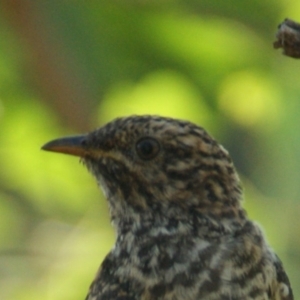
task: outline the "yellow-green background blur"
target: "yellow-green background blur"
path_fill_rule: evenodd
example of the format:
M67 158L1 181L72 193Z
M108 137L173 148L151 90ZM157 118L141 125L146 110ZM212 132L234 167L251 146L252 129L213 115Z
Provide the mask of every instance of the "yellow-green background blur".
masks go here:
M204 127L229 150L241 176L246 193L245 205L251 218L262 224L269 241L283 261L293 286L296 300L300 295L300 61L283 56L272 48L277 25L286 17L300 21L300 2L283 0L211 0L207 1L167 0L97 0L68 1L2 0L0 6L0 274L0 299L17 300L60 300L83 299L102 259L113 245L114 233L110 225L106 202L93 179L76 158L39 151L41 145L53 138L89 131L118 116L133 114L157 114L188 119Z

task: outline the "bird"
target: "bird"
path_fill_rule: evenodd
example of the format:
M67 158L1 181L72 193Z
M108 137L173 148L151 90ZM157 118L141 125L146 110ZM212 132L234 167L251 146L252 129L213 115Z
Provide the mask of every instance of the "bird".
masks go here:
M228 152L203 128L189 121L153 115L134 115L118 118L87 134L56 139L44 144L43 150L78 156L90 172L94 175L108 202L110 218L116 232L115 244L103 261L90 287L86 300L265 300L293 300L293 292L287 275L281 261L269 245L259 225L248 218L246 211L242 206L243 192L238 174Z

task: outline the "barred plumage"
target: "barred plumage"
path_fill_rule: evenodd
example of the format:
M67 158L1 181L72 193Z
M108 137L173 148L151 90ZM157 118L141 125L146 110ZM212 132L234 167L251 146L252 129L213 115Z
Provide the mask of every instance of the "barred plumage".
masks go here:
M253 299L292 300L293 296L288 278L279 259L269 247L258 225L248 219L241 205L242 191L238 177L230 157L225 149L216 142L204 129L189 122L155 116L132 116L114 120L103 127L85 136L55 140L45 145L43 149L80 156L102 188L109 203L111 218L117 232L117 239L114 247L104 260L87 296L87 300L207 300L241 300Z

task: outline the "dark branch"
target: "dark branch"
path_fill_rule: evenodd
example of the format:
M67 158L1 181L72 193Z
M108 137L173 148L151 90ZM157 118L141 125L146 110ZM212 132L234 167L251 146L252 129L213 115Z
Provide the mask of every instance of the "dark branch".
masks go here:
M285 19L280 25L279 23L278 30L276 36L277 40L273 43L273 45L275 49L282 48L283 50L283 54L294 58L300 58L300 24L295 22L295 21L289 19Z

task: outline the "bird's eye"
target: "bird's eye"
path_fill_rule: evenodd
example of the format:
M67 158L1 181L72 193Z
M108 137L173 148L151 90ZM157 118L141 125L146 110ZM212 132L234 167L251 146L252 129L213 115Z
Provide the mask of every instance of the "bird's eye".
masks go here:
M140 140L139 140L136 145L136 150L139 157L145 160L149 160L153 158L158 154L160 150L160 147L159 142L152 138L144 138Z

